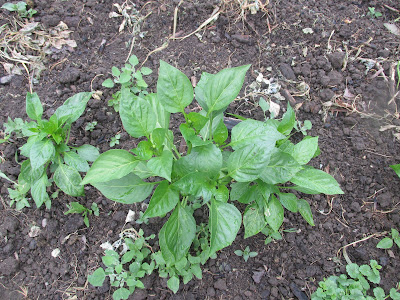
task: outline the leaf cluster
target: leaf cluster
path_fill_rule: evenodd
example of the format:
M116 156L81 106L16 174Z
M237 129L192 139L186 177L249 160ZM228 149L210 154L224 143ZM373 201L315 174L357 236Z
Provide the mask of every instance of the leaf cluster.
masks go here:
M128 88L130 92L140 97L143 97L148 94L147 90L148 86L143 77L151 74L152 70L147 67L141 67L140 69L136 69L136 66L140 63L135 55L132 55L129 59L129 64L125 64L125 66L121 68L121 70L114 66L112 68L112 73L113 79L109 78L105 80L102 84L105 87L109 88L113 88L115 84L120 84L121 88ZM108 106L112 106L117 113L119 110L119 105L121 98L121 91L117 91L108 102Z
M66 100L64 104L58 108L48 120L42 119L43 111L43 107L37 94L35 93L28 93L26 97L26 111L28 115L33 121L23 125L22 130L22 134L28 138L27 142L20 148L21 154L28 158L22 163L17 186L15 191L9 191L12 199L11 204L17 201L17 209L30 206L24 195L30 190L31 195L38 209L44 203L49 210L51 204L51 200L47 192L47 187L51 186L52 182L65 193L72 196L80 196L84 195L84 190L82 185L80 185L82 179L79 172L85 172L89 170L89 161L94 161L99 155L98 149L90 145L83 145L79 147L68 147L68 143L71 126L84 112L87 102L91 97L91 93L79 93ZM48 173L48 169L51 175L49 179Z
M174 266L186 257L196 237L196 221L192 213L200 206L208 216L208 227L206 259L233 242L243 221L246 238L259 233L268 225L276 232L283 223L285 208L292 212L299 212L310 225L314 225L310 206L306 200L298 198L287 190L295 190L309 194L324 193L330 195L343 193L335 179L329 174L306 165L313 157L319 154L318 137L306 137L296 145L289 141L290 135L296 123L295 113L289 104L282 120L271 119L264 122L247 119L234 126L228 140L228 130L224 122L224 111L240 92L249 65L226 69L215 74L203 73L194 91L189 79L182 72L161 60L156 94L137 96L128 87L122 87L120 93L119 113L124 127L128 134L140 140L136 148L130 150L114 149L101 154L93 164L81 184L91 184L112 201L128 204L142 201L151 196L144 218L161 217L171 214L159 233L159 243L162 256L167 266ZM179 126L180 136L175 136L170 129L170 116L173 112L181 114L185 121ZM187 107L193 102L194 92L202 111L187 113ZM243 215L237 207L238 203L247 205ZM185 149L177 149L176 143L186 144Z
M354 263L349 264L346 266L346 270L349 277L344 274L337 276L330 276L329 278L319 282L319 287L316 292L311 295L311 300L330 299L335 299L348 300L352 299L363 300L374 300L372 299L381 300L386 299L390 296L393 299L400 299L400 294L396 288L392 288L389 295L386 297L384 290L380 287L376 287L372 290L374 297L367 294L371 288L371 284L380 284L380 274L379 270L382 268L375 260L371 260L369 265L363 265L359 266Z
M0 143L8 142L11 137L12 133L14 133L15 138L22 138L27 135L26 131L29 127L33 126L33 124L23 120L20 118L15 118L13 121L9 116L7 122L3 124L4 130L4 139L0 139Z
M137 288L143 289L144 285L140 279L147 275L151 274L155 268L155 261L151 259L151 249L146 242L148 240L154 238L154 236L144 237L142 228L140 229L137 235L130 235L130 237L123 237L123 249L120 253L115 249L109 249L105 251L105 255L102 257L102 261L106 268L97 268L92 274L88 276L88 281L94 286L102 286L106 277L109 277L111 286L118 288L113 293L113 300L127 299L135 290Z
M5 9L12 12L17 12L20 18L32 18L33 15L37 13L37 11L33 9L29 8L31 9L27 10L27 3L22 1L20 1L15 4L16 3L7 3L3 4L1 8Z
M84 222L87 227L89 227L89 222L88 215L90 215L94 214L95 216L99 216L99 209L96 203L92 203L91 208L89 209L82 205L78 202L72 202L68 205L67 203L67 206L69 210L63 214L66 215L74 213L82 214L83 218L84 218Z

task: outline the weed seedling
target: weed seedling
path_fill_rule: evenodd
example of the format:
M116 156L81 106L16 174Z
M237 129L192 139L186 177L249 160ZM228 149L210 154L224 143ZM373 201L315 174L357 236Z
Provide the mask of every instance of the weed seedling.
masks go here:
M97 124L97 121L91 121L93 122L88 122L85 127L85 131L89 131L92 132Z
M3 4L1 8L5 9L12 12L17 12L20 17L23 18L32 18L33 15L37 13L37 11L32 9L27 10L27 3L20 1L15 4L13 3L7 3Z
M109 145L111 148L114 147L114 146L119 144L120 136L120 134L116 134L113 138L112 136L109 144Z
M378 18L382 16L382 13L376 10L375 7L368 7L368 11L369 10L367 14L369 16L372 18Z
M245 262L247 262L247 261L250 257L254 257L258 255L258 253L256 252L251 252L249 246L247 246L244 251L240 250L235 250L234 253L238 256L242 256Z
M382 249L390 249L393 245L394 242L400 249L400 236L399 231L393 228L391 230L390 237L386 237L384 238L378 243L376 247Z
M82 214L83 218L84 218L84 222L87 227L89 227L89 222L88 215L90 215L94 214L95 216L99 216L99 211L98 207L96 203L92 203L91 208L89 209L77 202L72 202L67 206L69 210L63 214L66 215L74 213Z

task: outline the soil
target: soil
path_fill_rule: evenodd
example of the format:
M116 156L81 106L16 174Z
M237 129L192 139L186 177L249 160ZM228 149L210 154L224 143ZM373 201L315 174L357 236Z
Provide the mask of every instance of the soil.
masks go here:
M386 292L400 280L400 249L395 247L390 250L377 249L378 235L342 249L348 244L400 226L400 180L389 166L400 162L399 140L394 129L380 130L385 125L400 125L396 109L400 97L392 99L396 92L397 75L391 76L392 64L400 59L400 37L388 31L383 24L399 17L400 3L395 0L370 1L366 0L348 1L309 0L305 1L271 0L267 7L268 14L262 11L252 15L248 9L242 14L235 1L207 1L187 0L179 6L176 33L181 37L196 30L222 2L219 18L194 35L182 40L170 40L167 47L150 55L144 65L154 70L158 69L160 59L167 61L198 81L202 71L214 73L226 67L252 64L240 99L229 107L228 112L263 120L264 116L257 104L259 97L248 95L259 72L281 85L280 93L285 98L268 97L284 110L289 100L296 109L298 121L310 120L313 125L310 135L319 136L321 154L311 163L335 176L346 194L338 196L302 195L311 205L316 226L311 228L298 214L285 213L284 229L296 228L296 232L283 232L283 240L265 245L261 234L244 240L242 229L234 244L220 252L216 260L209 260L204 267L203 278L181 286L176 295L166 288L166 281L153 274L144 280L146 289L134 292L130 299L307 299L324 277L345 272L345 252L351 261L362 265L375 258L383 267L381 285ZM100 246L103 242L116 240L125 223L125 218L129 210L142 210L141 205L120 205L108 200L92 187L85 187L86 196L75 199L62 193L53 201L51 210L26 208L19 212L9 208L8 183L2 178L0 216L0 299L62 299L111 299L112 291L108 285L96 289L87 283L87 275L100 265L103 252ZM122 67L129 54L132 37L128 28L118 33L122 18L109 18L109 13L116 10L112 3L123 1L91 0L51 1L35 0L35 20L50 28L62 21L68 25L77 47L54 52L48 57L38 82L33 86L45 107L45 115L49 115L70 96L80 91L103 90L102 100L90 100L85 113L72 128L71 144L91 143L103 152L109 149L109 139L121 131L120 143L116 148L131 149L135 142L124 132L119 117L106 103L113 91L100 85L110 74L112 66ZM142 16L149 14L142 25L143 38L137 37L133 52L142 63L151 51L162 46L172 34L175 8L180 1L134 1ZM26 76L14 76L9 83L0 85L0 127L9 117L28 119L25 110L25 96L30 87ZM0 170L15 180L20 169L14 154L24 141L16 138L14 143L0 144L2 162ZM90 227L86 228L80 215L65 215L66 203L77 201L89 208L94 201L100 208L100 217L90 216ZM146 234L157 233L165 220L156 219L142 226ZM233 251L247 247L259 254L246 263ZM367 15L368 7L375 7L383 16L375 18ZM30 237L28 233L34 224L41 229L37 237ZM98 121L95 131L85 131L85 124ZM4 24L12 14L2 10L0 24ZM150 76L150 89L155 90L156 72ZM61 254L55 258L50 253L58 247ZM380 62L367 69L366 64L372 61ZM7 75L1 67L0 78Z

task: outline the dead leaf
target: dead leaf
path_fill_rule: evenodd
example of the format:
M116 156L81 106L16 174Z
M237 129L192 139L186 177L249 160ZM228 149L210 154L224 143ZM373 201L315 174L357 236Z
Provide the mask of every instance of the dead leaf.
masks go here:
M256 284L260 283L262 278L265 273L265 270L263 269L258 269L261 271L253 271L252 279L253 279Z
M357 97L355 95L351 93L347 87L346 88L344 92L343 97L348 100L353 100Z
M384 23L384 25L391 33L395 35L400 36L400 29L394 24L388 23Z

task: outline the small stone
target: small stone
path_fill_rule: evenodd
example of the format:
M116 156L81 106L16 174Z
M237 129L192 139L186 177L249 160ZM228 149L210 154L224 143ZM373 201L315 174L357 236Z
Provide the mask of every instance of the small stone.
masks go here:
M351 206L350 206L353 211L357 213L361 212L361 207L359 203L354 201L355 202L352 202Z
M343 52L335 52L328 55L328 58L331 64L334 68L339 70L340 69L342 68L344 59L345 57L345 53Z
M226 279L221 279L217 280L214 284L214 288L220 290L226 291L228 288L227 289Z
M245 290L244 295L249 298L252 297L252 292L250 291L246 291Z
M357 122L357 120L353 117L352 117L348 116L350 117L345 117L343 121L344 124L350 126L354 126Z
M52 14L46 14L41 18L41 22L44 26L48 28L50 27L54 27L58 25L61 20L61 19L58 15Z
M340 84L343 80L343 75L340 73L334 70L327 75L322 77L320 81L323 86L335 86Z
M216 294L216 292L214 288L212 287L208 287L207 292L207 296L212 297L214 297Z
M15 75L5 75L7 76L0 77L0 84L4 85L9 84L14 76Z
M71 67L69 68L68 68L61 73L59 77L59 82L63 84L68 84L76 82L80 77L80 72L78 69Z
M377 53L379 57L386 58L390 56L390 51L386 49L381 49L380 51L379 49Z
M330 89L322 89L319 94L320 94L321 100L324 101L330 101L335 95L335 93Z

